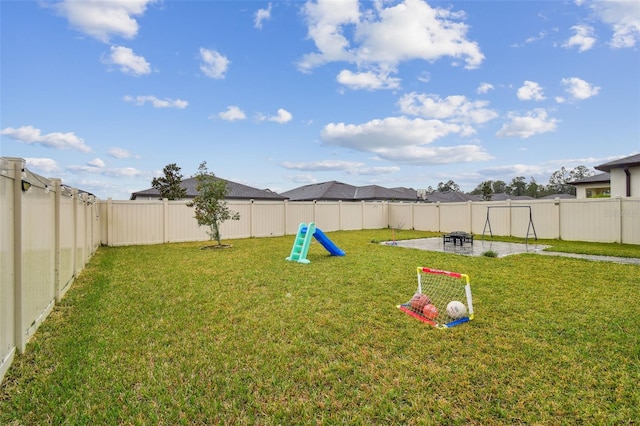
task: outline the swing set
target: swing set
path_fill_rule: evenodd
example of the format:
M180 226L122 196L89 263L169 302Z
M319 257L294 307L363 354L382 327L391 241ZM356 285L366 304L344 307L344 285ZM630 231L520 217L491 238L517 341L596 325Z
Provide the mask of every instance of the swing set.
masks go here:
M525 243L528 244L528 239L530 235L533 235L537 241L537 236L532 218L532 213L531 206L520 205L516 206L508 205L510 206L487 206L487 214L485 224L483 230L483 237L484 239L485 232L488 226L489 232L491 237L493 237L490 221L490 213L491 209L496 208L528 208L529 212L529 220L526 237L525 238Z

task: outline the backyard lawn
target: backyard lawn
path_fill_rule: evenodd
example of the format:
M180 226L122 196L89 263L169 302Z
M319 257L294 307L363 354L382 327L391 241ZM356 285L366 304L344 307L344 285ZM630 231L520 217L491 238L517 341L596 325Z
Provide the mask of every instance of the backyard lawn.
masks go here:
M146 246L100 247L68 293L37 332L24 353L17 356L0 386L0 424L137 424L320 425L539 424L637 424L640 416L640 266L531 254L514 255L501 258L467 256L402 248L378 243L392 238L391 230L330 232L326 234L347 256L333 257L318 243L311 244L306 265L287 261L295 236L222 241L234 247L220 250L199 250L208 243L182 243ZM418 265L462 273L470 276L475 315L471 322L449 329L435 329L401 312L396 306L409 300L416 289ZM565 251L640 257L639 246L545 241L541 242ZM393 237L403 239L439 235L403 229Z

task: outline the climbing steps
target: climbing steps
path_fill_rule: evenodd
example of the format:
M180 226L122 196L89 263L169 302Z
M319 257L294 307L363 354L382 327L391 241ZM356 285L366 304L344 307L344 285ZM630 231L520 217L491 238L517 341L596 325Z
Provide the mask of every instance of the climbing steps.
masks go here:
M300 223L294 244L292 248L290 256L285 259L289 261L294 261L305 264L311 263L309 262L311 261L306 258L313 235L315 233L316 229L315 223L310 222L308 226L304 223Z

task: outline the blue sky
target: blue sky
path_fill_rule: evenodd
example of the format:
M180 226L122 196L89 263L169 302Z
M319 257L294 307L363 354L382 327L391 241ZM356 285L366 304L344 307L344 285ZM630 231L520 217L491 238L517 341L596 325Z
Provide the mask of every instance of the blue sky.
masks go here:
M0 1L0 131L2 156L26 158L28 169L104 198L128 199L131 192L146 189L167 164L176 162L185 178L192 176L203 161L217 176L258 188L282 192L311 183L335 180L354 185L424 188L452 180L467 192L485 180L510 181L519 175L545 185L555 170L583 165L589 167L640 152L640 2L634 1L349 1L172 1L168 0L58 1Z

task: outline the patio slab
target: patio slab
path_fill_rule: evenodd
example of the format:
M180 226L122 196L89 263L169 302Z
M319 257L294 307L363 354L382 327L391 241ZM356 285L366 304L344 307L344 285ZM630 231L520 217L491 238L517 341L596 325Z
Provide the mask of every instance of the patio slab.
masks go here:
M433 237L429 238L382 242L382 244L415 249L452 253L471 256L480 256L485 252L491 250L497 253L497 257L504 257L510 255L524 253L535 253L551 246L538 244L527 244L502 242L483 240L475 240L472 244L466 243L462 245L455 245L452 243L443 243L443 237Z
M577 258L595 261L602 261L636 265L640 265L640 258L629 258L579 254L548 251L542 251L551 246L539 244L529 244L513 243L484 240L474 240L474 244L454 245L449 243L443 244L443 237L433 237L429 238L382 242L381 244L385 245L439 252L445 252L471 256L480 256L485 252L489 250L495 251L499 257L503 257L514 254L529 253L533 253L545 255Z

